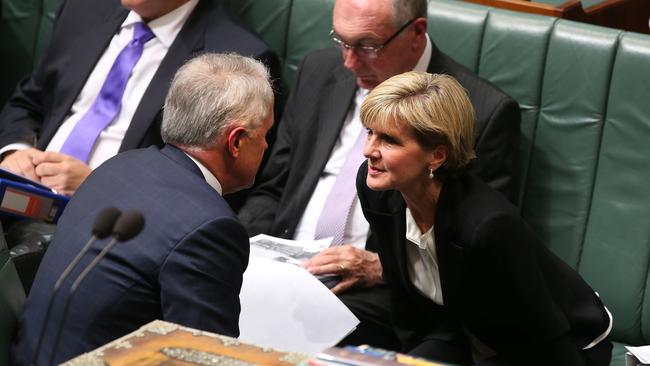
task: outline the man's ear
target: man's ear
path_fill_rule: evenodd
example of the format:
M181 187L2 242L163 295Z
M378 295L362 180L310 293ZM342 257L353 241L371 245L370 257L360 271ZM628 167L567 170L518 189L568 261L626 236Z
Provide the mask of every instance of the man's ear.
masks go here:
M424 36L425 33L426 35L427 29L427 19L423 17L420 17L414 21L413 28L414 30L418 36Z
M227 136L227 142L228 150L232 157L238 157L240 153L242 141L245 136L246 138L247 132L246 128L241 126L237 126L230 130Z

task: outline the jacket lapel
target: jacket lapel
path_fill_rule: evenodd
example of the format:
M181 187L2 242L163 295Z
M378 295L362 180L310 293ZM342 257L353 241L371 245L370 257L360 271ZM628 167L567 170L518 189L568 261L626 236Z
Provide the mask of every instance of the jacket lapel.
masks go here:
M326 164L337 141L348 111L354 102L354 98L357 87L354 75L341 66L335 73L332 84L327 93L324 93L318 118L321 122L318 126L317 136L319 136L318 141L315 147L315 153L318 163L313 165L317 167L317 172L322 172Z
M153 123L160 123L162 118L159 118L169 86L176 72L184 62L203 49L205 44L205 31L210 18L203 13L209 12L210 1L200 1L173 42L146 90L130 124L120 148L120 152L139 147L142 140Z
M128 14L128 10L120 6L118 6L103 19L92 32L83 32L79 37L77 42L84 46L77 48L81 51L68 58L69 64L66 65L66 69L75 70L75 73L68 73L66 77L68 80L63 81L60 89L65 91L58 94L66 96L59 102L57 107L49 118L56 123L48 123L46 129L42 131L39 142L45 146L38 145L38 147L44 149L61 125L72 105L78 96L90 74L122 23Z
M436 249L444 304L449 306L452 309L458 309L457 302L459 299L459 292L462 280L461 275L464 264L462 243L456 243L454 233L457 231L455 219L455 214L452 210L454 203L458 198L457 185L454 180L445 184L440 194L436 209L436 216L434 229L436 241Z

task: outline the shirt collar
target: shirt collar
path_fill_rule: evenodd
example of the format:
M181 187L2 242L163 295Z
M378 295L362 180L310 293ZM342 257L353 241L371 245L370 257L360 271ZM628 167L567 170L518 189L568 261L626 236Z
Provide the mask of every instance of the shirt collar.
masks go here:
M185 22L196 6L199 0L189 0L189 1L168 13L147 23L149 27L155 35L158 40L167 48L169 48L182 28ZM143 21L141 17L135 11L130 11L127 16L121 27L123 29L133 27L134 24Z
M190 155L184 152L198 167L201 171L207 183L215 190L222 196L222 189L221 185L215 176L199 161Z
M422 55L419 59L413 70L414 71L423 72L427 72L428 66L429 66L432 54L432 43L427 33L426 36L426 45Z
M407 206L406 211L406 239L413 244L424 250L425 249L433 244L433 226L426 232L422 234L416 223L409 208Z

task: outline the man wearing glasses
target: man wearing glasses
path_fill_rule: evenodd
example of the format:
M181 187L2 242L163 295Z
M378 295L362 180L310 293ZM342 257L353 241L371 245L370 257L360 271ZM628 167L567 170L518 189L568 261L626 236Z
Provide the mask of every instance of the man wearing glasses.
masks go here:
M388 320L388 293L382 282L382 268L377 255L373 250L375 239L369 231L354 191L357 168L363 160L361 149L366 136L359 120L359 108L368 91L394 75L413 70L448 74L456 78L467 90L476 111L477 134L476 147L477 157L470 170L515 202L517 198L518 143L520 116L517 102L438 50L427 34L427 0L336 0L333 11L333 29L330 34L335 47L310 54L303 61L280 124L276 143L256 189L251 194L239 214L251 235L262 233L291 239L306 240L334 237L332 246L303 264L314 275L335 274L341 280L331 288L361 321L357 330L346 339L346 343L365 343L389 349L398 349L399 341Z

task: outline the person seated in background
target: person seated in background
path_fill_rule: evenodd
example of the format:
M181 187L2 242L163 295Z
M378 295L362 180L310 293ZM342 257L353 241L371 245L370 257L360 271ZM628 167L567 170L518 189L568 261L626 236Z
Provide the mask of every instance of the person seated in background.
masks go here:
M517 208L496 191L466 169L474 157L475 122L471 102L462 86L451 76L409 72L391 78L374 88L361 106L360 119L369 132L363 151L367 161L362 164L357 177L357 189L363 212L375 237L384 277L391 291L391 314L401 342L401 350L416 355L463 365L477 363L481 365L609 365L612 345L606 337L612 326L611 316L597 295L577 273L540 242L529 225L519 216Z
M262 233L289 239L306 240L334 237L333 245L304 264L313 275L337 274L342 280L332 289L362 322L345 343L366 344L392 349L396 343L388 318L387 291L381 283L382 269L370 240L370 234L356 197L354 179L358 167L363 159L361 151L365 135L358 117L359 108L368 91L393 75L412 70L451 74L467 89L476 111L476 149L478 157L468 168L513 201L517 201L518 171L518 150L520 114L516 101L437 49L427 34L427 0L336 0L334 5L332 39L336 47L318 51L307 56L302 63L278 129L277 141L254 189L238 214L251 235Z
M248 264L249 244L247 232L233 211L221 196L251 186L267 145L265 135L272 126L274 98L268 71L260 61L232 54L203 54L182 66L174 78L165 101L161 133L166 145L121 153L101 165L82 184L62 215L52 242L45 255L19 321L19 328L12 350L14 365L30 365L34 357L40 332L45 328L38 364L56 364L93 349L130 332L155 319L162 319L195 328L238 337L239 297L243 273ZM115 247L76 290L74 298L68 295L71 283L103 246L96 244L83 258L52 299L53 284L89 238L90 229L97 212L112 205L123 211L134 209L142 212L146 222L143 232L131 241ZM48 323L43 323L50 300L54 303ZM64 320L62 314L69 299L69 310ZM60 327L58 353L54 344Z
M34 72L21 82L0 113L0 166L44 184L65 195L72 195L91 171L118 152L153 145L162 146L160 134L161 108L172 77L185 60L204 52L234 52L259 59L270 67L274 80L279 80L280 69L278 56L251 31L245 28L220 0L67 0L63 4L55 23L50 43Z

